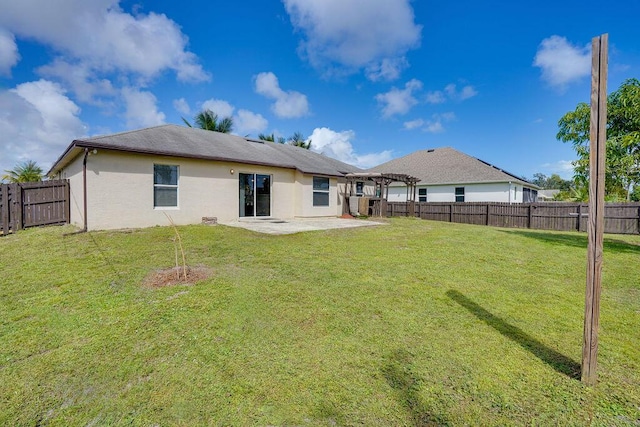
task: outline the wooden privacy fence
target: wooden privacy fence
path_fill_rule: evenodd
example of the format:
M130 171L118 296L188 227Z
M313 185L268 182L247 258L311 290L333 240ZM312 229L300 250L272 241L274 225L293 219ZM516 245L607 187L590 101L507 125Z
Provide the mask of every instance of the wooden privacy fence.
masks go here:
M493 202L447 203L415 203L414 215L422 219L504 227L539 229L565 231L587 231L588 209L588 204L580 203L555 202L514 204ZM640 234L640 203L611 203L605 205L605 219L604 229L606 233L621 234ZM387 202L387 216L409 216L411 202Z
M38 226L69 223L70 208L69 185L68 180L57 180L30 183L0 184L0 234L8 234L24 228Z

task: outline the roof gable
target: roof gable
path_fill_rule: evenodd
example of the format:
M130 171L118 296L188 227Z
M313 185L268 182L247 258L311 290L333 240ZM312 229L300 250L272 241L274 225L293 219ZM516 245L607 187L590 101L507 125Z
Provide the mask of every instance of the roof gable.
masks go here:
M524 185L535 188L536 186L517 176L486 162L449 147L417 151L403 157L392 160L370 169L368 171L385 173L400 172L415 176L421 180L420 185L470 184L477 183L517 182Z

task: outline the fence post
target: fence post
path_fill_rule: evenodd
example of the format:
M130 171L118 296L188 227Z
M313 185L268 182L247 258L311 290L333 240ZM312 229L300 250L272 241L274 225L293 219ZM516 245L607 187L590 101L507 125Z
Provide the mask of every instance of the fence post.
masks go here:
M17 204L16 198L19 190L18 184L9 184L8 212L8 216L9 226L14 234L18 230L17 225L17 215L18 213L16 208Z
M8 188L8 184L0 184L2 195L2 203L0 206L0 215L2 223L2 229L4 235L9 233L9 206Z
M592 39L592 69L590 129L589 184L589 207L586 290L585 303L585 313L581 375L582 382L588 385L595 385L597 381L597 358L602 266L603 262L604 203L605 183L607 104L607 95L606 86L608 67L608 33Z
M582 209L582 205L580 202L578 205L577 215L577 219L578 217L576 228L579 233L581 230L581 225Z
M15 184L15 193L14 195L15 199L13 202L13 219L15 231L21 230L23 229L24 221L23 214L24 216L23 201L23 187L19 184Z
M532 225L532 216L533 204L531 203L529 203L528 210L528 229L531 229Z
M450 207L449 218L449 222L453 222L453 206L455 205L451 204L448 206Z
M487 203L486 208L486 225L489 226L490 224L490 214L491 204L489 203Z
M65 182L64 195L65 193L64 209L64 213L67 225L68 224L70 223L70 185L68 180L66 180Z

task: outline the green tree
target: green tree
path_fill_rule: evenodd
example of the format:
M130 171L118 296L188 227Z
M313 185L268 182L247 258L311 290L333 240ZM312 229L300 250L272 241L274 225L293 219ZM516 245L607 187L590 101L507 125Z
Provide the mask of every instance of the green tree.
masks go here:
M306 142L307 138L305 138L301 132L295 132L289 139L288 143L292 145L307 149L311 149L311 139L309 139Z
M284 137L276 137L274 133L269 134L271 135L261 133L258 135L258 139L265 141L276 142L284 144L286 141Z
M42 181L43 175L43 169L34 161L30 160L17 165L11 170L5 170L6 174L2 176L2 181L7 181L12 183L35 182Z
M636 79L628 79L622 83L619 89L609 95L607 99L607 127L605 185L607 195L610 200L622 198L630 201L632 189L640 183L640 81ZM588 183L589 174L590 105L584 103L580 103L575 110L567 113L559 120L559 130L556 138L563 142L571 142L579 158L574 162L575 178L576 183Z
M549 177L541 173L535 173L531 182L536 185L544 189L551 189L568 190L573 187L573 182L569 180L565 180L561 178L558 174L553 174Z
M569 180L565 180L561 178L558 174L552 174L547 180L545 188L552 189L568 190L573 187L573 182Z
M275 137L274 133L268 134L259 134L257 138L264 141L268 141L280 143L284 144L286 143L290 145L296 146L307 149L310 149L311 145L311 139L307 143L305 138L301 132L295 132L292 136L287 139L283 137Z
M530 180L530 182L544 189L546 188L547 176L541 173L536 173L533 175L533 179Z
M206 109L196 115L194 119L195 124L198 128L206 130L224 133L230 133L233 128L233 120L231 117L227 117L220 119L218 115L210 110ZM182 117L183 122L189 127L193 127L191 123Z

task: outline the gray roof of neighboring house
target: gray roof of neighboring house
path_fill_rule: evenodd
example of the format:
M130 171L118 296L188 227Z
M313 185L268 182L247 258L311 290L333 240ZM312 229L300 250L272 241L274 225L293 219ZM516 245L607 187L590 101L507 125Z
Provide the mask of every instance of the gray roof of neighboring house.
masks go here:
M342 176L347 173L361 171L361 169L312 151L291 145L255 140L234 135L169 124L137 130L107 135L74 140L53 166L47 174L52 175L56 173L80 153L85 148L94 149L106 149L134 153L225 161L296 169L304 173L334 176Z
M538 191L538 198L541 199L552 199L556 194L560 193L560 189L543 189Z
M405 173L420 179L419 185L439 185L484 183L515 182L533 188L538 188L535 185L517 176L495 166L449 147L421 150L374 167L367 172Z

